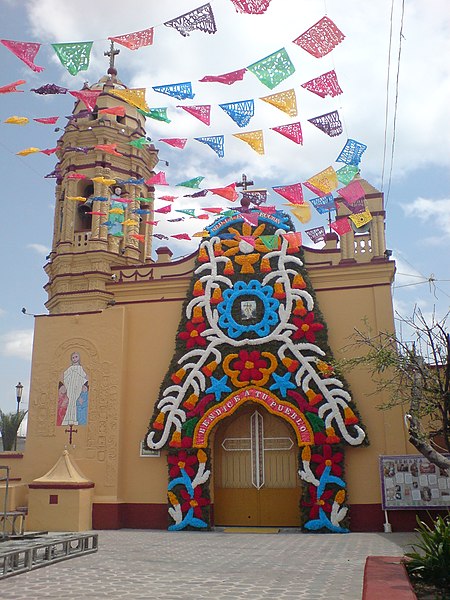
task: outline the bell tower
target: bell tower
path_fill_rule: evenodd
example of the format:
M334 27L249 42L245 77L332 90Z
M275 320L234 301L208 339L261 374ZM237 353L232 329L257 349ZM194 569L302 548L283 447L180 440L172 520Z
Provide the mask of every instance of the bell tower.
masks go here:
M85 85L79 94L88 98L89 106L80 99L75 103L73 112L58 143L56 174L56 192L52 249L45 267L49 280L45 287L48 294L47 308L51 314L78 313L102 310L112 298L106 287L111 278L111 267L145 263L150 261L154 188L144 183L154 174L153 170L158 161L158 152L145 136L145 116L137 109L145 106L144 94L139 95L140 90L129 90L118 78L114 60L117 53L112 42L110 51L104 53L111 59L107 74L92 86Z

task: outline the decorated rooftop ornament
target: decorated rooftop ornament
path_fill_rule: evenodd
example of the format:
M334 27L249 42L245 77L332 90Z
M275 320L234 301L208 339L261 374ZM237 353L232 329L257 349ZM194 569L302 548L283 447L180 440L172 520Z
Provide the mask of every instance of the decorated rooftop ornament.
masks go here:
M338 185L338 182L335 169L331 166L306 180L310 183L316 188L320 190L326 194L330 193L336 189Z
M153 236L154 237L160 240L166 240L170 239L166 235L158 233L154 233Z
M181 149L185 149L184 148L187 142L187 138L162 138L158 140L162 142L163 142L173 147Z
M83 102L87 109L91 112L93 111L96 105L97 100L98 96L102 93L102 90L81 90L79 91L70 91L69 93L76 98Z
M258 224L258 213L254 212L244 212L241 214L243 221L253 226L257 226Z
M246 67L238 70L227 73L221 75L213 76L205 76L198 81L202 82L216 82L224 84L230 85L238 81L242 80L247 70Z
M99 144L94 146L94 149L116 156L123 156L123 154L117 151L117 144Z
M287 114L292 117L297 116L298 113L297 106L295 90L291 89L283 92L278 93L263 97L260 97L260 99L274 106Z
M174 238L180 240L191 240L191 237L186 233L181 233L177 234L174 234L169 237Z
M145 235L141 234L133 233L130 236L131 238L136 239L140 242L145 242Z
M247 67L262 83L271 89L275 88L280 83L290 76L295 72L295 68L288 55L284 47L261 60Z
M165 214L170 213L172 209L172 205L170 204L163 207L154 210L155 213Z
M163 201L173 202L178 196L165 195L157 197L160 200L165 200Z
M217 135L219 136L199 137L193 138L197 141L205 144L209 146L213 150L214 150L219 157L224 157L224 135Z
M27 83L26 82L25 80L18 80L18 81L8 84L4 86L0 87L0 94L18 92L24 92L24 90L19 90L18 91L17 86Z
M352 231L351 225L349 220L346 216L345 218L341 218L336 220L336 221L330 223L330 227L340 236L344 235L349 232Z
M303 140L301 124L300 122L295 122L297 123L292 123L285 125L269 128L279 133L285 137L296 143L301 145L303 144Z
M122 226L131 226L138 225L139 223L139 221L132 219L127 219L122 222Z
M340 183L346 185L351 182L359 171L359 167L350 164L342 167L336 171L337 176Z
M365 198L365 193L364 189L359 180L354 180L346 186L337 190L340 196L345 199L348 203L352 203L356 201L361 198Z
M218 214L222 212L222 208L218 207L202 207L201 210L206 211L212 213Z
M204 180L204 176L199 176L188 180L184 181L175 185L178 186L176 187L180 186L192 188L199 188L200 183Z
M108 37L108 39L114 42L124 46L131 50L135 50L140 48L140 47L152 45L154 36L154 28L148 28L148 29L126 34L120 36L114 37Z
M60 117L56 116L54 117L36 118L32 119L36 122L43 124L56 124L59 118Z
M152 108L147 111L138 108L138 111L146 117L163 122L170 123L171 121L167 115L167 107L160 107L158 108Z
M247 143L254 150L259 154L264 155L264 145L263 130L257 130L255 131L242 133L240 134L233 134L233 136Z
M305 224L311 220L311 205L306 202L300 205L289 205L290 211L301 223Z
M123 106L115 106L113 107L101 108L98 110L98 114L110 114L112 115L124 117L125 115L125 107Z
M14 115L4 120L4 123L8 124L23 125L28 124L30 120L26 117L21 117Z
M277 212L277 208L274 206L258 206L259 211L265 214L273 214Z
M213 194L218 195L225 198L230 201L234 202L239 198L239 194L236 190L236 184L232 183L225 187L213 188L208 188L208 191L212 192Z
M318 188L313 185L308 181L304 182L303 181L302 185L318 196L321 197L326 196L327 194L327 192L325 192Z
M161 171L160 171L145 181L145 184L149 186L150 185L168 185L167 181L166 180L165 172Z
M312 55L317 58L321 58L333 50L338 44L342 42L345 36L328 16L325 16L297 38L293 42Z
M168 95L176 98L180 100L187 99L187 98L192 99L195 95L192 90L192 86L190 82L184 82L180 83L170 84L165 85L153 86L153 90L156 92Z
M339 117L339 114L337 110L330 112L307 120L330 137L335 137L339 135L343 132L343 127Z
M183 37L187 37L192 31L197 30L210 34L214 34L217 30L213 12L210 4L209 3L168 21L164 22L164 26L175 28Z
M159 222L157 219L157 221L151 220L153 221L144 221L145 224L148 224L153 226L157 226Z
M272 0L231 0L235 7L237 12L249 14L263 14L267 9L271 1Z
M130 105L135 107L144 111L148 111L149 109L145 99L146 89L144 88L124 89L120 89L114 88L109 90L109 93L123 100Z
M181 108L198 119L205 124L210 125L210 115L211 105L184 106L178 105L177 108Z
M78 72L87 70L89 66L90 56L93 42L81 42L77 43L69 43L51 44L62 64L68 71L73 76L77 74Z
M167 219L167 222L181 222L185 220L185 217L177 217L179 218Z
M219 105L233 120L240 127L244 127L250 122L251 118L254 114L254 102L251 98L250 100L248 100L233 102Z
M347 139L346 143L335 162L342 162L351 165L358 166L361 160L362 155L367 148L365 144L352 139Z
M302 183L297 183L292 185L284 186L276 186L272 188L275 192L279 194L293 204L299 205L304 203L302 187Z
M310 199L311 204L314 206L319 214L323 214L327 213L331 210L336 210L334 198L332 194L327 195L322 197L318 197Z
M143 136L136 139L134 139L127 143L132 146L137 147L135 148L141 149L148 145L152 144L151 143L145 136Z
M366 211L355 214L351 214L349 215L349 219L353 222L356 227L359 228L365 225L371 221L373 217L372 216L369 210L364 210Z
M0 42L7 48L16 56L21 60L30 68L35 72L42 72L45 68L35 65L34 62L35 58L40 48L41 44L37 43L29 42L24 42L1 39Z
M326 231L325 233L325 229L322 225L318 227L306 230L305 231L305 232L314 244L318 243L322 241L325 241Z
M28 155L40 152L40 149L35 147L30 147L16 153L17 155L22 156L28 156Z
M315 94L323 98L327 96L334 97L343 93L339 85L335 71L331 70L301 85L302 87Z

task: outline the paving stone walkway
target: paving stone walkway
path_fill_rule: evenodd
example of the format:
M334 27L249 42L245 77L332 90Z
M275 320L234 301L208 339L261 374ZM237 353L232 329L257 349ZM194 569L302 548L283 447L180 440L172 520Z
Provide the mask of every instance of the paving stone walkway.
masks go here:
M4 600L40 599L49 598L56 600L107 599L196 600L208 599L217 600L361 600L364 563L368 555L402 555L407 545L413 541L415 534L401 533L304 534L283 531L278 534L225 533L221 531L207 532L172 532L148 530L121 530L117 531L99 531L99 553L72 559L4 580L0 584L0 597Z

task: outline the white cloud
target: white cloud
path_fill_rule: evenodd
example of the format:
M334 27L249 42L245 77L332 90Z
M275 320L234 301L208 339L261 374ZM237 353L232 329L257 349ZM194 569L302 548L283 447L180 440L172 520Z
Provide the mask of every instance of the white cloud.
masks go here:
M50 253L50 248L42 244L36 243L31 243L26 245L26 247L31 249L35 251L37 253L42 256L46 256Z
M431 224L426 230L427 234L421 241L430 245L445 245L447 248L450 237L450 198L440 199L433 199L419 197L411 203L407 204L401 204L401 207L407 217L419 219L422 223Z
M33 341L33 330L14 330L0 336L0 352L3 356L10 357L15 357L27 360L31 360L32 347Z
M0 309L0 317L4 316L6 314L6 310L5 310L1 308Z

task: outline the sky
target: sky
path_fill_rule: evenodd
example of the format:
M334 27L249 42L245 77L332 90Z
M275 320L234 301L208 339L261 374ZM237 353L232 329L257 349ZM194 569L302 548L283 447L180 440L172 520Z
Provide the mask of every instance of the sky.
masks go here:
M102 53L110 47L107 38L154 27L154 44L134 51L122 47L116 61L119 77L129 88L145 88L149 107L168 107L169 124L147 118L147 134L159 150L160 165L171 185L203 175L202 187L222 187L240 180L243 173L269 192L268 203L281 207L284 200L270 188L302 182L331 165L337 169L336 159L348 137L368 145L360 165L362 177L384 192L386 209L386 240L398 270L393 290L395 311L407 318L418 305L425 314L442 316L449 311L450 291L449 251L450 225L448 102L450 95L450 16L446 0L380 0L370 3L353 0L271 0L264 15L248 15L237 12L231 0L213 0L211 4L217 28L215 35L196 31L185 37L163 23L202 5L194 0L100 0L69 3L58 0L1 0L0 39L42 43L35 62L45 70L35 73L4 47L0 46L0 87L24 78L23 93L0 94L0 171L3 187L3 224L0 244L4 252L2 293L0 297L0 408L4 411L16 410L15 386L19 380L24 384L22 408L28 407L34 314L45 314L45 258L51 249L55 180L43 177L54 169L55 158L41 153L22 158L15 153L27 147L53 148L74 106L72 95L40 96L29 90L50 82L78 91L87 80L92 85L105 73L109 63ZM295 67L296 72L271 91L250 72L233 85L198 82L204 75L219 75L249 66L284 47ZM332 52L318 60L291 42L326 14L346 36ZM72 77L57 58L51 43L94 41L89 68ZM302 88L301 84L334 68L343 94L323 99ZM255 99L255 115L247 126L241 130L218 104ZM298 117L292 118L259 98L294 88L297 96ZM345 131L332 139L306 120L337 109ZM152 86L192 81L194 99L181 101L153 91ZM263 129L266 153L261 156L231 134ZM303 145L296 145L270 128L298 121L302 123ZM225 156L221 158L194 137L225 135ZM211 125L205 125L178 105L211 105ZM216 195L200 199L183 198L178 207L225 206ZM175 258L196 250L198 238L188 242L169 241ZM161 223L158 231L169 234L203 228L187 221L177 225ZM189 139L184 150L174 149L158 139L176 137ZM299 231L326 224L325 217L315 214L307 226L297 222ZM3 123L12 115L27 116L31 123L21 126ZM57 127L36 123L32 119L59 115Z

